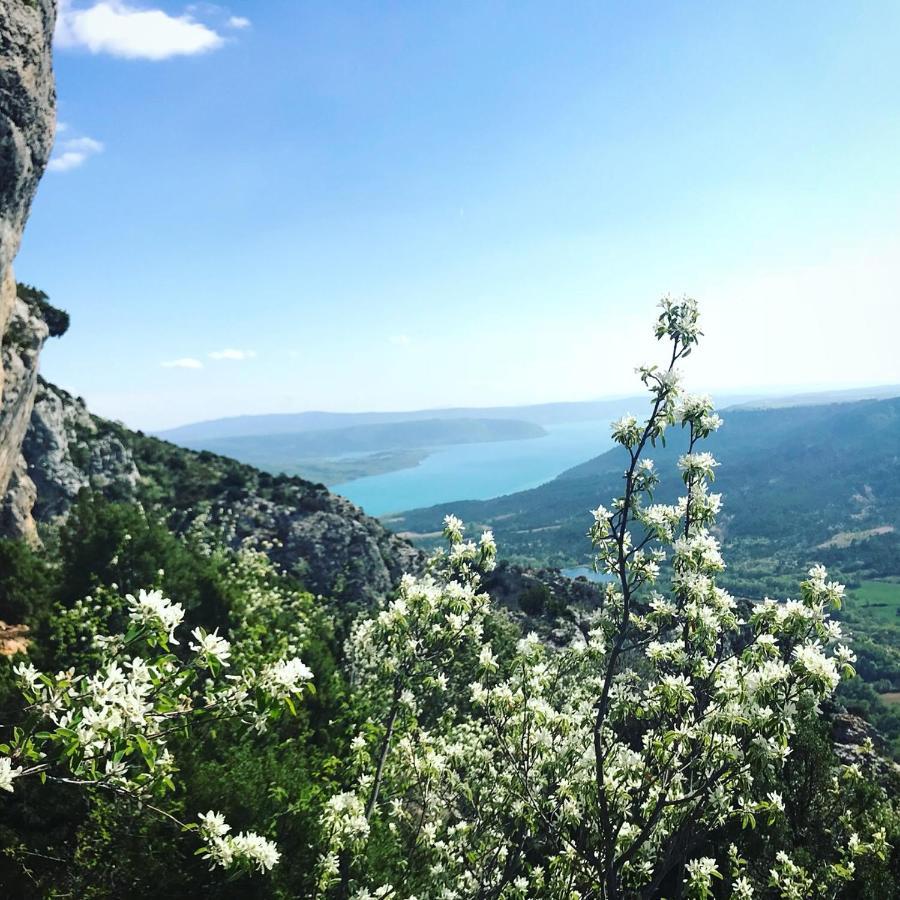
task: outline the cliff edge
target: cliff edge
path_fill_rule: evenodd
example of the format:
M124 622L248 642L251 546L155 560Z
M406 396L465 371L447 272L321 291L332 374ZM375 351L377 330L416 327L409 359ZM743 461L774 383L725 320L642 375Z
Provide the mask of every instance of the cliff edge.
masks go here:
M48 329L30 307L18 298L12 262L18 251L31 204L51 151L55 132L55 90L52 70L51 49L56 10L54 0L5 0L0 5L0 343L0 497L6 497L0 515L0 533L37 539L31 510L36 494L20 451L28 427L37 389L37 373L39 353Z

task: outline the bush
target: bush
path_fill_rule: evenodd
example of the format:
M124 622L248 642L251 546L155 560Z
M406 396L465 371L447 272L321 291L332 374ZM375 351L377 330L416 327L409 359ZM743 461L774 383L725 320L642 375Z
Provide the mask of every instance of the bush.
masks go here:
M51 304L48 295L43 291L29 285L17 283L17 296L30 305L37 314L48 325L50 337L59 337L66 333L70 324L70 317L67 312Z

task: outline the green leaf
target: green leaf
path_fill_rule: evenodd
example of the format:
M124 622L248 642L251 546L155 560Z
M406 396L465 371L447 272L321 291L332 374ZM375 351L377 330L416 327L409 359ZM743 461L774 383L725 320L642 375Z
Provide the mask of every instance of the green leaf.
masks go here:
M144 736L140 734L135 734L135 740L143 756L148 762L152 762L152 755L151 746Z

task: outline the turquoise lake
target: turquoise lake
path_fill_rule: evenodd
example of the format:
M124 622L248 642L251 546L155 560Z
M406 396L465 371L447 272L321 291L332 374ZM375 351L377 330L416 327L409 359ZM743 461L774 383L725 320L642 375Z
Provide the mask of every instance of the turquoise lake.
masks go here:
M372 515L377 516L461 499L486 499L535 487L555 477L564 470L604 452L612 446L609 436L609 423L605 420L545 426L547 434L538 438L486 443L456 445L436 450L416 467L360 479L332 486L331 490L346 497Z

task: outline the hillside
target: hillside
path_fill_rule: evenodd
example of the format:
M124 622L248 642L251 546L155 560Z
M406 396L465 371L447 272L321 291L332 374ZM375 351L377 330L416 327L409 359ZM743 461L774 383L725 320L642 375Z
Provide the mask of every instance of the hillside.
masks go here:
M844 608L838 614L852 629L861 679L843 687L840 696L849 709L873 722L892 742L894 755L900 753L900 491L900 398L792 408L725 411L725 425L707 442L721 464L713 488L725 496L716 531L729 564L719 581L738 596L752 599L795 596L797 584L811 565L821 563L849 588ZM620 492L626 452L619 447L573 468L536 489L480 502L464 501L408 512L386 519L386 524L425 546L431 545L443 515L451 511L465 520L494 530L502 556L529 565L588 564L591 550L587 537L591 510ZM672 502L682 487L674 465L685 448L684 434L670 432L667 445L650 452L663 478L654 499Z
M90 414L81 401L41 379L22 452L37 493L33 514L40 526L52 525L67 513L84 488L116 501L135 501L160 511L174 531L183 532L200 518L217 530L226 544L235 547L247 542L264 549L277 564L301 579L310 590L352 602L367 602L390 591L403 571L418 567L418 551L346 500L327 491L323 485L288 476L276 476L207 451L193 452Z
M741 409L767 409L852 402L866 400L888 399L900 396L900 385L893 384L846 389L811 392L764 398L735 403L733 407Z
M634 407L643 403L643 397L632 396L588 401L555 402L514 406L440 408L409 411L361 412L344 413L320 411L280 414L242 415L191 423L155 432L155 436L194 448L198 443L236 437L267 437L349 428L354 426L388 424L428 420L465 419L519 420L545 426L586 421L606 420L621 414L621 409ZM716 394L715 399L720 407L770 408L780 406L816 405L900 396L900 384L789 395L757 392L741 394Z
M710 448L720 461L715 488L726 496L720 531L733 561L732 579L760 576L753 584L740 584L752 597L772 588L773 575L797 575L811 558L830 557L846 568L867 560L882 574L900 574L900 560L894 563L897 573L884 572L885 563L874 562L885 546L896 547L900 522L900 399L777 409L727 411L723 428L710 439ZM624 450L615 449L571 469L534 490L478 502L464 501L407 512L386 521L392 528L420 539L435 531L444 514L451 511L465 519L494 528L502 552L507 556L557 564L586 561L589 551L585 535L590 520L589 511L618 491L624 466ZM686 447L683 434L670 432L668 445L651 453L663 477L657 496L663 502L673 499L680 484L673 464Z

